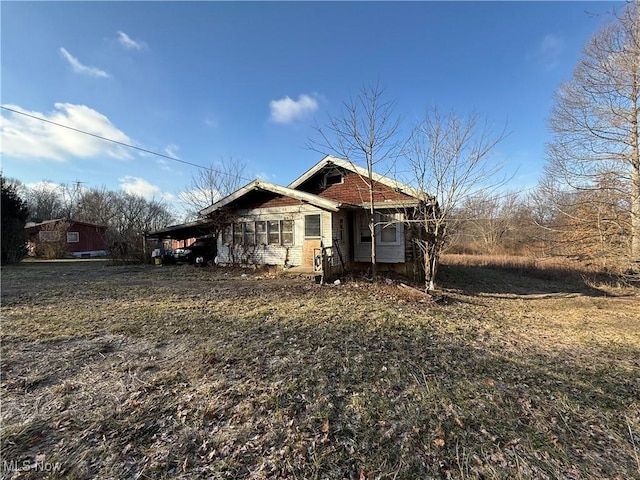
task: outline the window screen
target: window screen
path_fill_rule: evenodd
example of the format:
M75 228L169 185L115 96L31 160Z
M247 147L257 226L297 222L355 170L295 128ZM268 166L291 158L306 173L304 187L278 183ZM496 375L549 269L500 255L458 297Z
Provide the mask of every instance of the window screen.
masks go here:
M395 221L394 215L390 214L380 214L379 219L381 231L380 237L381 243L397 243L397 225Z
M280 244L280 222L276 220L274 221L268 221L268 244Z
M267 245L267 225L266 221L255 221L256 231L256 244L261 245Z
M294 245L294 224L293 220L283 220L281 223L282 245Z
M316 237L316 238L321 236L321 223L320 218L322 217L318 214L319 215L305 215L305 237Z

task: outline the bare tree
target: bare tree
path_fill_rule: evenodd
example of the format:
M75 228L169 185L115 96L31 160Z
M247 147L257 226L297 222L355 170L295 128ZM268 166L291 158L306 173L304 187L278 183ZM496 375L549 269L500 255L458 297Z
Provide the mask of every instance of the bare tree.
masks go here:
M62 209L62 217L66 219L72 219L76 216L78 205L86 188L82 186L82 182L76 180L73 184L68 184L64 183L60 185Z
M548 147L548 158L543 185L547 187L549 196L560 191L568 194L556 196L558 210L566 215L580 214L574 201L579 198L579 202L594 201L593 207L607 198L619 198L620 194L627 195L629 208L627 213L629 234L628 251L633 261L640 262L640 132L638 124L640 89L640 30L639 5L630 1L613 22L606 25L594 35L585 47L582 58L574 70L572 79L561 85L557 91L549 123L554 136ZM587 192L608 189L610 194L576 196L570 193ZM592 216L593 208L583 208L582 213ZM585 216L584 221L596 221Z
M222 198L238 189L243 183L243 175L246 168L246 162L231 157L223 158L218 164L213 164L208 168L198 170L198 172L192 176L191 182L180 195L180 199L184 203L191 218L196 218L199 212L213 204Z
M356 165L361 165L367 169L368 175L363 180L367 186L368 197L362 201L368 203L369 219L369 228L371 236L371 262L373 278L377 276L376 258L375 211L376 213L375 200L374 167L395 159L402 144L396 139L401 117L394 115L394 102L384 100L384 91L378 83L362 86L355 97L343 103L343 111L335 117L330 117L328 125L315 127L320 139L308 141L309 148L324 154L331 153Z
M540 228L539 239L544 242L549 254L553 255L568 256L587 261L597 261L602 268L620 268L620 259L628 256L630 232L629 204L630 194L620 190L617 178L604 176L589 189L575 189L569 190L558 188L555 179L544 178L532 196L535 204L542 206L534 209L545 214L537 215L536 222Z
M106 187L92 188L84 191L78 203L75 219L78 220L108 226L114 224L114 220L118 215L118 193L106 189Z
M521 204L518 192L495 193L482 192L464 199L456 215L459 227L467 238L464 243L483 253L495 253L499 250L505 251L509 247L513 248L515 241L513 234L515 230L522 230L526 225L521 224Z
M29 218L31 221L38 222L65 217L64 214L61 186L53 183L45 181L30 187L24 187L23 195L29 209Z
M164 227L174 222L175 218L167 206L161 202L154 200L149 201L140 196L124 193L118 193L113 198L116 214L111 221L108 232L108 242L113 255L123 258L136 258L146 261L144 236L147 231Z
M502 166L492 158L491 153L496 145L503 140L506 135L505 129L496 134L487 121L474 112L463 118L452 111L443 115L437 108L427 109L424 118L414 130L406 149L407 163L410 171L411 181L424 196L412 221L419 224L423 233L416 238L424 259L425 282L427 291L435 288L435 281L441 252L448 238L448 223L455 209L468 197L484 191L490 191L505 183L505 179L496 178Z

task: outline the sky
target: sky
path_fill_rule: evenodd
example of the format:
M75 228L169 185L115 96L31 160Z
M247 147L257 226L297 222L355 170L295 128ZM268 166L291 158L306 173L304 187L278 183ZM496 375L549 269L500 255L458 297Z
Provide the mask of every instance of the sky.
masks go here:
M585 43L605 22L613 20L610 13L620 2L156 2L0 2L1 39L0 142L3 175L33 186L39 182L80 183L86 188L103 187L164 201L180 210L180 198L198 172L196 165L216 168L224 158L245 162L245 182L258 178L285 186L324 157L304 145L318 137L313 125L325 125L364 86L378 83L402 120L400 135L407 134L432 106L464 116L475 110L497 131L505 129L509 134L492 152L510 179L509 187L523 192L535 186L545 164L545 143L551 139L546 124L557 86L570 79ZM90 136L40 120L32 116L96 135Z

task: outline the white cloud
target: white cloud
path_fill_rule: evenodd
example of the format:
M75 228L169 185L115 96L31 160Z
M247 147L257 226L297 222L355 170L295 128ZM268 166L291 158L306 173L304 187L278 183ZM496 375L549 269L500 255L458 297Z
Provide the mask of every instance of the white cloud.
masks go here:
M179 146L175 144L170 144L165 147L165 152L167 156L177 159L179 159L177 152L179 150Z
M27 183L23 185L28 189L32 190L48 192L58 192L62 189L62 185L60 184L49 181L39 181L41 182Z
M100 78L109 78L110 76L108 73L98 68L84 65L75 57L68 52L64 47L60 47L60 51L63 57L71 66L74 72L81 74L89 75Z
M163 193L159 186L155 185L140 177L126 176L119 179L120 187L125 193L142 197L148 200L163 200L170 201L174 199L173 195L169 193Z
M137 50L139 51L147 47L146 42L136 41L129 37L126 33L122 31L118 31L117 34L119 43L125 48L131 50Z
M4 105L2 106L25 114L2 111L0 118L0 153L9 157L64 161L71 157L86 158L105 156L118 159L127 159L132 157L126 148L107 141L46 122L53 122L123 143L132 144L131 139L111 123L107 117L87 106L64 103L55 103L55 111L48 114L26 110L16 105ZM41 118L47 121L38 120L25 115Z
M306 94L301 94L296 101L287 96L281 99L270 101L271 120L277 123L287 124L304 118L311 113L317 110L319 107L317 100L311 96Z
M563 38L554 34L546 34L537 46L534 55L534 60L546 70L552 70L560 64L562 51L564 51L565 43Z

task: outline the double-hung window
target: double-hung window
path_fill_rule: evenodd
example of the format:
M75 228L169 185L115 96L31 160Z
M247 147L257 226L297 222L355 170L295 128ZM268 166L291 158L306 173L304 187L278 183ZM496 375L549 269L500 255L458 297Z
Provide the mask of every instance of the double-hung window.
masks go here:
M268 221L268 244L281 244L280 231L280 221L274 220L270 220L272 221Z
M255 222L244 222L243 225L244 229L243 234L243 243L246 245L255 245L256 243L255 226Z
M294 220L281 220L281 237L282 245L294 245Z
M255 221L256 241L256 245L265 245L268 243L267 234L267 221Z

